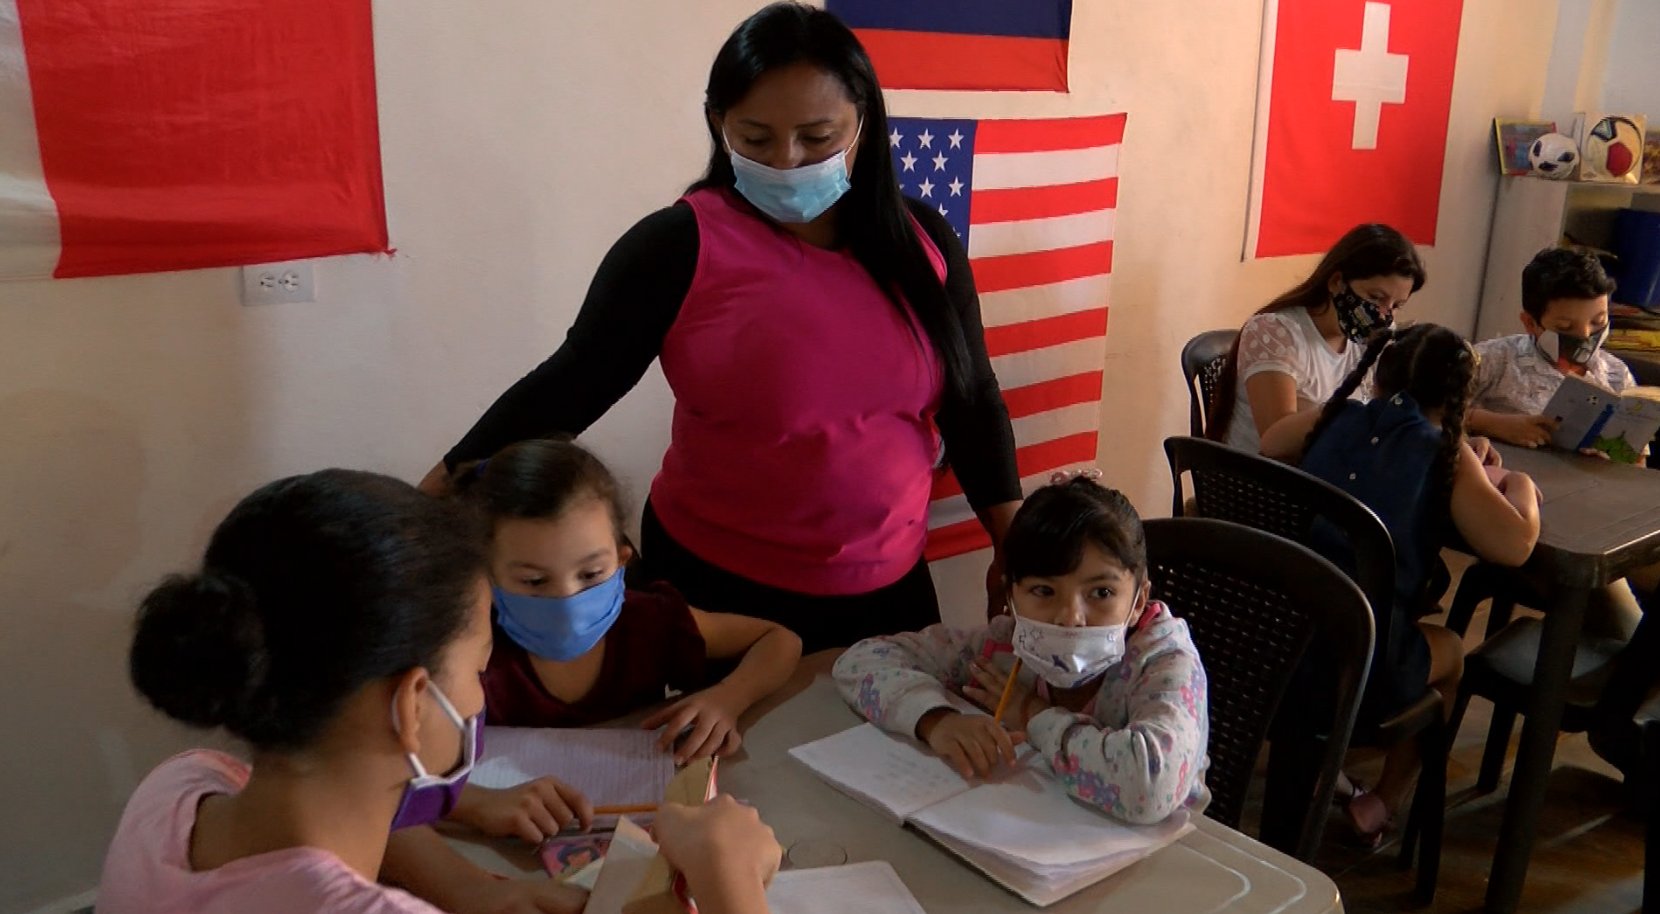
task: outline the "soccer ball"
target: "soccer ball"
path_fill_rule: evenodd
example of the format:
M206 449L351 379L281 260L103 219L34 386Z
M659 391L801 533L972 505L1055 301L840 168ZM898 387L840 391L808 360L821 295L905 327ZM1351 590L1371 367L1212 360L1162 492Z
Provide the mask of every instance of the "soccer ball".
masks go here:
M1578 148L1572 139L1560 133L1549 133L1537 138L1530 147L1528 156L1534 174L1553 179L1566 179L1572 174L1579 159Z
M1631 174L1639 163L1643 141L1643 131L1630 117L1610 116L1599 120L1586 134L1584 154L1585 177L1596 179L1624 179Z

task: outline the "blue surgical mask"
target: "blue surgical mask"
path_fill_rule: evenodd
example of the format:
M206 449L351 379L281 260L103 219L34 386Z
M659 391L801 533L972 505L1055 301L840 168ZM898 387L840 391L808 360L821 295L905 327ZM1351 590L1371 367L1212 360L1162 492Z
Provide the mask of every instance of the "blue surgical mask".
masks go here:
M845 157L857 144L862 125L862 120L850 144L838 153L820 162L788 169L777 169L741 156L725 141L734 171L737 191L760 211L780 223L800 224L811 222L835 204L851 187Z
M569 661L584 655L601 640L620 615L625 594L624 571L620 566L606 581L575 594L564 597L546 597L509 593L496 586L493 591L498 624L513 641L533 655L555 661Z

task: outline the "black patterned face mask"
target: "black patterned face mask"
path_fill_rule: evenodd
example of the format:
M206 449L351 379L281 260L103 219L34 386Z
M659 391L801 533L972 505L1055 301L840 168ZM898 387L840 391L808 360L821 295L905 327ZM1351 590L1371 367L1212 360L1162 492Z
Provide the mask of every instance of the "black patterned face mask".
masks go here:
M1333 295L1332 300L1340 330L1347 339L1363 344L1374 332L1390 327L1393 322L1392 314L1385 314L1375 302L1358 295L1345 283L1343 289Z

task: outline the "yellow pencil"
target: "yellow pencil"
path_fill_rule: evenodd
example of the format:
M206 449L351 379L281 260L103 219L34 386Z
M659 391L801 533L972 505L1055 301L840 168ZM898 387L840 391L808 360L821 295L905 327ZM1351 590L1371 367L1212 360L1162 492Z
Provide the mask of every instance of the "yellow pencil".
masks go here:
M597 806L594 810L594 815L619 815L655 812L658 808L657 804L631 804L627 805Z
M994 715L994 723L1001 723L1001 719L1011 696L1021 665L1021 660L1017 657L1014 661L1009 673L1008 679L997 706Z

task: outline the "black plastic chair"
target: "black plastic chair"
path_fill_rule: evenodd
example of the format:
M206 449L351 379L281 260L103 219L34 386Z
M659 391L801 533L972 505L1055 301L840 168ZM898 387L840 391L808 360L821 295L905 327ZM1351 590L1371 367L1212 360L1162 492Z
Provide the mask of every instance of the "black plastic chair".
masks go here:
M1185 344L1181 353L1181 363L1190 398L1190 429L1193 436L1202 438L1205 434L1205 425L1215 405L1216 391L1227 356L1231 351L1240 331L1230 329L1207 331L1196 335Z
M1173 514L1184 514L1183 475L1191 478L1195 511L1200 516L1242 523L1306 545L1312 544L1318 521L1347 538L1354 565L1353 578L1375 609L1375 643L1389 644L1396 571L1394 547L1388 529L1371 509L1339 488L1288 465L1204 439L1175 437L1164 441L1173 483ZM1353 745L1389 747L1417 735L1422 768L1402 842L1400 861L1404 865L1418 864L1416 895L1422 905L1433 900L1438 875L1446 790L1445 783L1449 731L1444 725L1445 708L1439 694L1427 687L1420 698L1374 725L1358 728L1349 740ZM1268 801L1279 802L1282 791L1295 790L1309 763L1279 759L1271 753Z
M1313 782L1312 805L1305 801L1292 807L1302 811L1290 850L1306 862L1318 847L1364 684L1372 643L1372 614L1360 589L1332 563L1298 543L1246 526L1213 519L1176 518L1145 521L1152 594L1188 623L1207 674L1210 719L1208 784L1213 798L1205 814L1229 827L1238 827L1255 764L1290 683L1309 645L1317 642L1323 654L1333 658L1331 681L1319 684L1334 698L1332 717L1322 725L1331 736Z
M1464 636L1481 601L1492 600L1482 643L1467 655L1458 697L1448 728L1449 738L1456 736L1472 696L1488 698L1494 705L1475 788L1481 792L1495 791L1501 782L1507 749L1518 716L1523 713L1532 684L1542 624L1537 618L1513 619L1516 606L1548 607L1548 601L1513 569L1478 560L1464 572L1448 615L1447 627ZM1560 733L1586 732L1594 722L1597 703L1617 655L1627 642L1612 639L1583 637L1576 648Z

